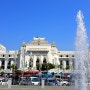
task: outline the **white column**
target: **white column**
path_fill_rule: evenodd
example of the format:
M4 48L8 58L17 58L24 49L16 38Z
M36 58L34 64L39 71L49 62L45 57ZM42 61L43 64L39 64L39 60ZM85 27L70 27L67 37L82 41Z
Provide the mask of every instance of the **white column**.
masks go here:
M2 63L0 59L0 68Z
M61 65L61 60L59 60L59 65Z
M55 65L57 65L57 58L55 58Z
M33 61L33 69L36 69L36 56L34 54Z
M23 60L22 53L20 55L20 69L22 69Z
M15 63L13 62L15 61L11 60L11 65Z
M62 61L63 67L62 65L63 69L66 69L66 61L64 60Z
M29 67L29 64L30 56L27 61L27 67Z
M41 64L43 64L43 56L41 54L40 63ZM46 59L47 59L47 58L46 57Z
M73 60L69 60L70 71L71 69L72 71L72 66L73 68L72 64L73 66L72 61Z
M5 62L4 69L7 70L7 66L8 62L6 59Z
M54 64L54 59L52 59L52 64Z
M21 69L25 68L24 67L23 58L21 61Z

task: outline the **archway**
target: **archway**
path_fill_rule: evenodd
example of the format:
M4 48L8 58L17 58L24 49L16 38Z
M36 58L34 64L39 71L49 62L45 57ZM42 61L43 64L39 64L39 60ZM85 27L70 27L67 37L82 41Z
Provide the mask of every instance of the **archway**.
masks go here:
M38 56L36 62L36 66L37 70L41 70L40 60Z
M47 61L45 57L44 56L43 62L44 64L48 62Z
M29 63L29 67L32 68L33 66L33 58L30 58Z

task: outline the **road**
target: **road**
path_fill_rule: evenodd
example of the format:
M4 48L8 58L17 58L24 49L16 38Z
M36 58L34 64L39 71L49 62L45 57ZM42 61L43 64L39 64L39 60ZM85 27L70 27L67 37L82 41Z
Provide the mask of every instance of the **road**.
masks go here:
M0 84L0 90L78 90L73 88L75 87L67 86L44 86L46 87L38 86L19 86L17 85L9 87L7 86L1 86ZM90 86L89 85L87 90L90 90Z

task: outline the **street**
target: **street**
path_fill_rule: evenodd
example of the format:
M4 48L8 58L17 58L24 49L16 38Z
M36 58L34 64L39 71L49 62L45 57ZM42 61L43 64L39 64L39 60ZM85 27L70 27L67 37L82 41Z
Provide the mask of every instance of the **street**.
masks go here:
M8 86L1 86L0 84L0 90L42 90L40 89L45 90L78 90L71 86L44 86L46 87L38 86L23 86L15 85L10 87L12 88L9 87L8 89ZM87 90L90 90L90 86L89 85Z

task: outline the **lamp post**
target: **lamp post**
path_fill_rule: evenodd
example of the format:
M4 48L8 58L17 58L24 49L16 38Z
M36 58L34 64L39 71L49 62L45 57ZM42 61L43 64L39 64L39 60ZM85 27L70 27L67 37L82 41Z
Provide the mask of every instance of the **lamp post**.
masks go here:
M60 76L60 81L61 79L62 72L60 72L59 70ZM59 58L59 60L60 66L61 64L61 60ZM61 66L59 68L60 70L62 66Z
M72 72L72 57L70 56L69 60L69 64L71 72Z
M33 68L32 67L32 52L30 52L30 53L29 57L30 55L29 67Z
M22 78L24 75L25 63L25 54L26 44L24 42L22 45L22 59L23 57L22 62L22 70L23 68L22 73Z
M48 55L47 58L46 62L47 61L46 63L47 65L47 74L48 72L49 67L48 64Z
M88 62L87 67L88 65L87 69L88 67L87 71L88 69L88 79L90 79L90 45L88 48Z
M60 61L61 61L59 58L59 64L61 65ZM61 69L61 66L59 66L59 69ZM59 70L59 72L60 72L60 71Z
M7 69L8 59L8 53L10 52L6 51L5 60L5 71Z
M17 54L15 50L14 57L14 84L15 82L15 76L16 72L15 74L16 62Z
M39 70L41 73L41 63L39 59Z
M6 51L5 60L5 73L7 69L8 63L9 54L8 53L10 52ZM6 73L5 74L5 79L6 77Z

